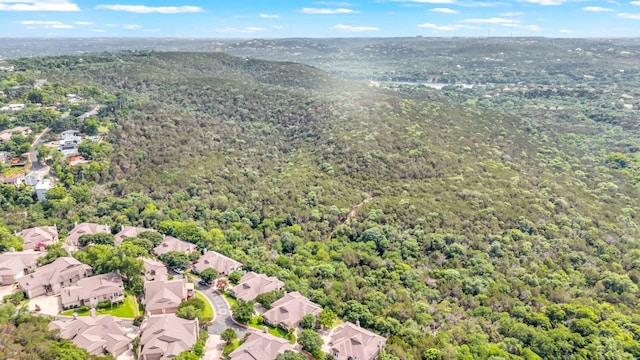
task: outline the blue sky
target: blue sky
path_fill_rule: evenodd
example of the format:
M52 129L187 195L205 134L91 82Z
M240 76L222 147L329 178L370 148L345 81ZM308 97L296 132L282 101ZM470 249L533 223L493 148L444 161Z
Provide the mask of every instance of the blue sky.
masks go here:
M0 37L172 37L195 38L272 38L295 37L351 37L356 36L379 37L402 36L483 36L612 37L640 36L640 0L635 1L542 0L489 1L481 0L365 0L342 1L263 0L0 0Z

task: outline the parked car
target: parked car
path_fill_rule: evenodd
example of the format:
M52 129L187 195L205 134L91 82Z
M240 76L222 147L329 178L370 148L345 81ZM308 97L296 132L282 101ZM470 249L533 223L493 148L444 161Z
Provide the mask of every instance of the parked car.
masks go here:
M181 275L184 274L184 270L179 268L173 268L172 270L176 273Z

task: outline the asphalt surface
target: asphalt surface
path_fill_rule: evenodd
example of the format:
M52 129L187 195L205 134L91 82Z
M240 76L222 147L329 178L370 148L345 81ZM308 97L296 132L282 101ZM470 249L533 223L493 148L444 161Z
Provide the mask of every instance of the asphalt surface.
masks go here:
M226 328L232 328L238 334L238 338L242 338L247 331L247 328L241 326L232 321L231 316L231 311L227 303L221 294L209 287L202 286L199 291L206 296L214 308L214 315L215 315L213 323L208 327L208 333L211 334L220 335Z

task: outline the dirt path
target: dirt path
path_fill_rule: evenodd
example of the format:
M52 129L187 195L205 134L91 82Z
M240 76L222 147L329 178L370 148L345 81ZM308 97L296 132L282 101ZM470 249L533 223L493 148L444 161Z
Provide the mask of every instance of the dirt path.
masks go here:
M344 220L340 220L336 226L329 234L327 238L327 240L331 239L332 236L336 227L340 226L347 222L350 222L352 219L357 213L358 208L359 208L373 199L373 197L369 194L367 194L367 198L365 199L361 202L357 204L351 206L349 212L347 216Z

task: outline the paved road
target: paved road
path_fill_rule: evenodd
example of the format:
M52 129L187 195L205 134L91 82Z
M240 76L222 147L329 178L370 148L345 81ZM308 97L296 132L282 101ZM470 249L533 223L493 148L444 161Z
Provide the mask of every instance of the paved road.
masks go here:
M232 328L238 334L238 338L242 338L247 331L247 329L237 324L231 320L231 312L227 303L221 294L211 288L202 286L200 290L209 300L212 305L213 305L215 317L213 323L208 329L209 334L213 334L220 335L225 329Z
M45 134L49 132L50 129L47 127L38 135L37 135L32 144L31 149L29 153L29 159L31 163L30 173L36 173L40 179L49 174L50 169L48 165L44 165L37 161L38 152L37 149L41 139Z

